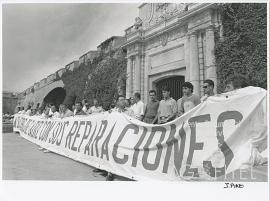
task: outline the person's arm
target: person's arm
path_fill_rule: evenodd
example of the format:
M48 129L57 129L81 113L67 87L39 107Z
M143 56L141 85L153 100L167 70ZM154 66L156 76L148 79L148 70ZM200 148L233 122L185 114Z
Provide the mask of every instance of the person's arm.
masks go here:
M182 98L180 98L177 102L177 116L179 117L183 115L184 114L184 110L182 106Z
M159 105L157 113L157 116L158 124L162 123L160 121L160 105Z
M167 121L171 121L171 120L175 119L177 112L177 105L175 100L174 100L171 107L172 107L172 109L173 113L167 118Z
M153 124L155 124L157 122L158 118L158 113L153 120L152 123Z
M101 105L100 108L100 112L104 112L105 111Z
M146 105L143 117L142 121L143 120L144 120L145 115L146 117L147 109L147 105Z
M144 105L141 101L140 108L140 115L139 120L142 121L143 121L144 117Z
M196 101L196 105L195 106L199 105L201 102L200 98L201 97L197 96Z
M88 111L89 111L88 114L92 114L92 108L90 107Z

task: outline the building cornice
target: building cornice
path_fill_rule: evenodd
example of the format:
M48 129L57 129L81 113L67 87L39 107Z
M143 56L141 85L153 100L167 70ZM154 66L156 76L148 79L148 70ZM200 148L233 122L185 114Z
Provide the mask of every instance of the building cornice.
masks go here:
M141 32L141 36L132 38L126 42L123 46L124 47L128 46L135 43L140 43L145 42L153 38L178 27L182 27L187 26L188 20L189 19L193 17L199 13L206 11L208 9L215 7L215 3L209 3L205 4L201 4L194 8L185 12L181 13L174 17L166 21L167 20L158 23L145 30L139 30L130 34L126 35L126 37L134 35L139 32ZM174 18L175 22L167 26L161 28L152 33L146 34L148 32L162 25L162 23L172 21Z

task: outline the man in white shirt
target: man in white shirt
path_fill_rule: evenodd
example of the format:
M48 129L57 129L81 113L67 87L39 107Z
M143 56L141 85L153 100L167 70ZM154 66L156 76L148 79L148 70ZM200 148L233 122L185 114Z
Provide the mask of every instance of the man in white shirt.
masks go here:
M141 121L143 120L144 114L144 104L141 100L141 96L140 93L136 92L134 95L134 102L135 102L133 106L131 108L133 111L135 118Z
M29 105L28 104L27 109L25 113L26 115L30 116L31 114L31 106Z
M52 105L51 108L51 113L52 111L51 117L54 118L60 118L60 115L58 111L57 113L57 109L55 105Z
M165 86L164 86L162 90L162 92L163 100L160 101L158 109L158 124L163 124L171 121L174 120L177 114L177 104L175 100L170 96L170 91L169 87Z
M69 117L74 115L72 111L67 108L67 105L63 104L62 103L59 107L59 113L60 113L59 117L62 118Z
M117 107L116 112L123 113L127 114L129 116L133 116L133 112L130 108L126 107L126 103L125 100L126 100L124 96L120 95L119 94L118 101L118 109Z
M20 107L20 109L18 113L19 114L24 114L24 107L22 107L24 106Z
M99 113L104 112L104 110L100 105L99 107L99 103L97 99L95 99L93 100L94 106L90 107L90 108L87 112L88 114Z

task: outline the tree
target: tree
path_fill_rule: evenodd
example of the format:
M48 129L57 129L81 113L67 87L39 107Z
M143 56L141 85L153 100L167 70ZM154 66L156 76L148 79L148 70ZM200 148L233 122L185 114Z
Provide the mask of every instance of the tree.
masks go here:
M250 3L233 3L231 4L224 4L220 5L220 10L222 14L222 20L224 32L223 40L218 39L216 42L215 51L217 69L218 85L218 92L223 92L227 78L233 74L240 74L245 75L248 79L249 85L267 88L267 11L266 4Z

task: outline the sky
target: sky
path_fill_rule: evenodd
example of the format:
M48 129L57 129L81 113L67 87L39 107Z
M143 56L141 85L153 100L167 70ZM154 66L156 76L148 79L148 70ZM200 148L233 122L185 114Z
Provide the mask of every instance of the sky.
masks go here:
M124 30L133 24L138 14L138 4L73 4L4 4L2 8L2 34L3 47L2 51L3 69L3 91L21 92L37 82L58 70L74 60L78 60L80 56L90 50L95 50L99 44L112 36L124 36Z

